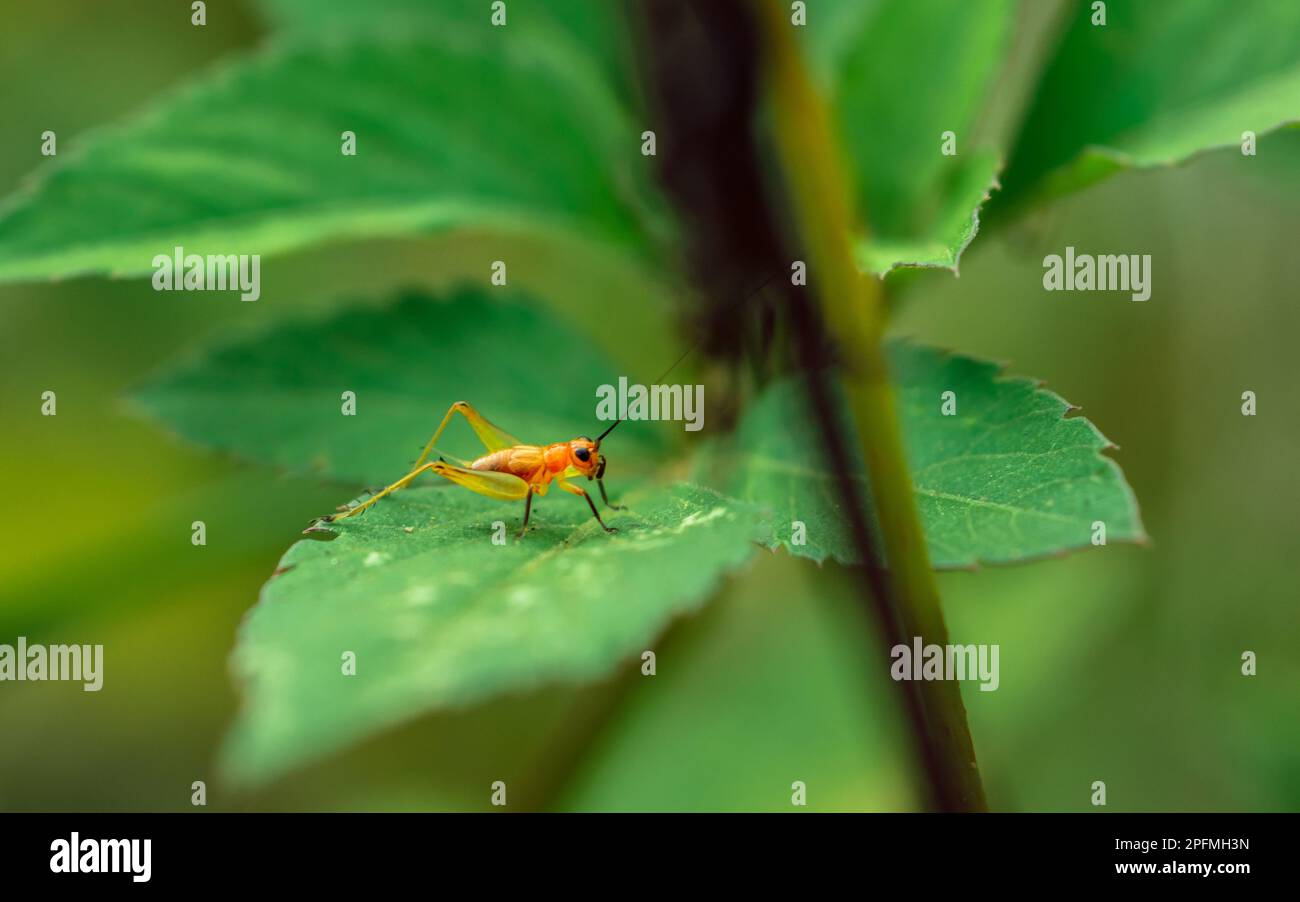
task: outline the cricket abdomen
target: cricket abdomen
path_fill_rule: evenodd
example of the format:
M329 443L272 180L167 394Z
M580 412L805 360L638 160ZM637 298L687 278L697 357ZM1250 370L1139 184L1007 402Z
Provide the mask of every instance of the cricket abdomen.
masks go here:
M491 471L511 474L532 483L539 471L545 469L545 461L541 449L535 446L522 445L496 451L483 456L472 462L471 469L482 471Z

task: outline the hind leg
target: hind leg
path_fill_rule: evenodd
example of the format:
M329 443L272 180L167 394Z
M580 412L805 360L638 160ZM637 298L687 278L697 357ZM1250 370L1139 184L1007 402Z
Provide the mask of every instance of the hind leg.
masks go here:
M340 514L324 518L322 522L331 522L353 516L389 494L406 486L422 472L429 471L484 496L504 500L513 500L522 498L529 494L529 486L524 480L510 474L487 471L479 471L450 465L440 460L419 466L402 478L361 504Z
M526 499L522 527L516 538L521 539L525 533L530 515L534 492L532 486L524 480L511 474L492 471L478 471L466 468L452 466L440 461L434 465L436 473L452 481L481 495L502 500Z
M397 490L403 488L415 479L422 472L434 469L437 464L427 464L422 466L418 466L399 480L376 494L363 503L338 514L322 517L321 522L327 523L348 518L363 511L382 498Z
M466 401L457 401L449 408L437 429L416 462L415 467L420 467L428 457L454 414L458 412L462 414L488 451L496 451L521 444L518 439L491 423Z

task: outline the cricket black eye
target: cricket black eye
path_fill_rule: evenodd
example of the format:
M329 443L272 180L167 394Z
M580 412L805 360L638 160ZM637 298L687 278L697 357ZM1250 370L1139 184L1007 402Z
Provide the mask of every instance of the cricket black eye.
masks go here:
M580 447L575 449L574 453L578 460L585 462L589 460L590 454L589 449L584 447Z

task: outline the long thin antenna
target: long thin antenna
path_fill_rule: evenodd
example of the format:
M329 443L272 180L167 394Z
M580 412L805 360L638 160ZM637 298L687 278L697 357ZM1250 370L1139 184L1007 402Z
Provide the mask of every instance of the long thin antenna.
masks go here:
M599 447L599 443L623 420L617 420L597 437L595 444Z
M693 345L684 351L671 366L649 384L654 385L661 384L666 377L692 353L703 344L704 338L702 337ZM737 305L752 298L765 288L778 274L779 270L773 272L756 287L744 295L737 301ZM598 448L601 441L618 425L624 420L618 419L596 438L595 444Z

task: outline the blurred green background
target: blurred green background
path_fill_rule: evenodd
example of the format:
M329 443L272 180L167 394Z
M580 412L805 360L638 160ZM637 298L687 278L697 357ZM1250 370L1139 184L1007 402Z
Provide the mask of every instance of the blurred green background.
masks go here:
M0 810L190 810L191 781L207 780L210 809L487 809L491 781L508 781L513 805L586 809L789 809L790 782L805 781L811 810L911 810L917 801L890 687L867 670L868 629L838 570L763 552L702 615L674 629L660 650L658 677L542 691L408 724L255 793L232 794L214 778L215 751L238 703L225 663L239 623L281 554L310 518L332 508L348 491L240 464L185 445L129 412L121 397L150 372L211 336L358 299L383 300L399 287L484 279L487 257L478 235L337 245L265 261L261 302L243 305L228 295L160 296L145 279L0 286L0 466L8 477L10 510L0 522L0 641L104 643L106 688L90 694L74 683L0 684ZM1296 609L1298 416L1296 376L1300 131L1262 138L1258 158L1212 152L1181 168L1118 176L1008 230L980 235L962 261L960 278L933 272L906 279L894 331L1009 363L1011 371L1042 378L1123 448L1115 454L1138 496L1152 545L1113 546L1025 566L940 577L953 641L1001 644L1001 689L965 694L991 807L1014 810L1088 810L1091 782L1107 782L1109 810L1296 810L1300 804L1300 621ZM0 189L6 195L40 164L39 133L54 128L63 151L75 137L131 113L223 55L258 44L263 27L248 6L224 3L203 30L190 27L184 4L5 4L0 76L4 89ZM1104 252L1137 249L1154 257L1154 300L1136 305L1119 295L1043 293L1041 258L1068 243ZM574 292L571 279L545 244L515 242L510 277L551 296ZM592 271L580 283L588 299L634 291L616 271ZM666 359L658 348L635 345L625 362ZM41 392L58 392L58 417L39 416ZM1242 391L1257 392L1259 416L1240 416ZM1258 653L1259 676L1240 675L1242 651ZM190 523L207 521L208 545L191 546Z

